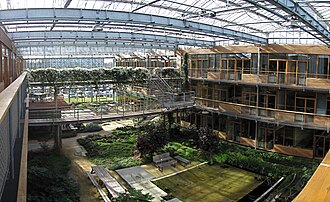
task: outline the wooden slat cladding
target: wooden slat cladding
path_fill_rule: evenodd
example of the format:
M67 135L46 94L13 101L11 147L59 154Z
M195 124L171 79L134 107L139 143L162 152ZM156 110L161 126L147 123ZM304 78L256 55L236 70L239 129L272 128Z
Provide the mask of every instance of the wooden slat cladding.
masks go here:
M256 146L256 141L248 138L242 137L240 137L240 144L247 146L254 147Z
M328 79L312 78L307 78L306 81L306 86L311 87L323 88L328 89L330 88L330 80Z
M273 150L271 151L273 151L288 155L299 156L309 158L313 158L313 150L311 149L305 149L293 147L291 147L275 144Z
M261 47L251 45L247 46L219 46L211 48L203 49L188 49L185 51L189 54L207 54L228 53L258 53L258 48L260 48L260 52L263 53L281 53L308 54L321 54L328 55L330 54L330 50L327 46L313 45L294 45L282 44L284 45L276 44L269 44L271 45L263 46L259 46Z
M0 29L0 41L6 46L10 49L14 51L15 53L16 51L16 50L12 42L8 36L7 35L1 27Z
M247 82L251 82L255 83L259 82L258 79L258 75L254 74L243 74L242 77L242 81Z

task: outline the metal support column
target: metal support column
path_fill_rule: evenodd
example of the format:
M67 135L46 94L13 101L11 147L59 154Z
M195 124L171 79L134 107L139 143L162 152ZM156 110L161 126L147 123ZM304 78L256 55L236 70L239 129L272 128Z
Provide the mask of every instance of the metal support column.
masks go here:
M258 51L257 64L257 84L256 86L257 90L256 107L256 117L260 116L259 115L259 88L260 76L259 78L260 70L260 47L258 47ZM255 124L255 149L257 148L258 140L257 141L258 133L258 122L256 118L255 122L256 126Z

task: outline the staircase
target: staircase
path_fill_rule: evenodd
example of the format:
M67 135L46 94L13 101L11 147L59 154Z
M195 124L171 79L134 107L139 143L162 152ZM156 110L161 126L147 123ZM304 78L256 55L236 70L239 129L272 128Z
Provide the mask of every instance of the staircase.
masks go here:
M193 96L194 98L194 92L177 92L179 91L173 89L163 78L158 75L154 75L151 79L150 81L150 85L149 87L151 91L151 94L155 96L155 97L164 107L168 109L171 108L175 108L191 106L194 104Z

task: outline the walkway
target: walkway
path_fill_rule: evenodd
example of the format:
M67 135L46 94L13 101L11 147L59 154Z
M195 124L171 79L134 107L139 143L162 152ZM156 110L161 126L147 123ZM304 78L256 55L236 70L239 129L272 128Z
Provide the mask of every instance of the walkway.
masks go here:
M75 137L62 139L62 150L66 157L68 157L71 161L71 168L69 172L70 176L77 180L80 186L80 201L83 202L94 202L103 201L98 199L98 195L97 192L92 184L86 175L86 172L90 172L92 166L96 165L92 163L87 159L89 158L81 156L78 154L77 156L76 148L81 145L79 145L76 140L84 136L86 136L90 133L77 133L79 134Z
M44 126L51 125L76 123L97 122L108 121L119 120L142 117L159 114L164 110L162 109L155 109L151 110L147 110L145 111L118 113L111 113L103 115L96 115L92 112L88 113L80 113L79 116L75 113L66 113L61 117L63 118L45 119L29 119L29 126Z
M134 167L127 168L116 170L116 171L131 187L137 190L142 190L142 193L148 193L152 195L154 197L153 201L161 201L162 199L161 197L165 196L168 194L162 190L150 181L150 180L154 178L151 174L146 171L140 166L136 166Z

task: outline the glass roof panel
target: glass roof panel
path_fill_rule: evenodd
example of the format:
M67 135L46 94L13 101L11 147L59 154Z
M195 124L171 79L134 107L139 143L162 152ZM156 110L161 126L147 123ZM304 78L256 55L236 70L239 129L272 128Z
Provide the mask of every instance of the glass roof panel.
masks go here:
M315 31L302 22L296 22L294 16L266 0L184 0L180 1L174 0L8 0L6 1L0 1L0 9L4 10L9 9L44 8L70 8L89 9L113 11L122 11L134 13L157 15L174 18L186 21L192 21L229 29L251 34L269 39L269 43L291 43L324 44ZM8 32L26 32L41 31L45 32L58 31L87 31L91 32L95 31L110 32L129 32L136 33L153 34L165 36L174 36L191 39L198 39L227 44L237 43L237 38L233 37L228 37L217 34L206 33L200 30L189 31L174 27L167 27L150 24L136 24L125 22L116 22L93 19L55 19L50 19L27 21L22 20L12 21L2 21L1 23ZM313 16L317 20L328 30L330 26L330 5L329 1L321 0L293 0L300 6ZM88 50L97 52L97 48L93 48ZM242 44L247 43L242 40ZM35 52L40 49L34 49Z

